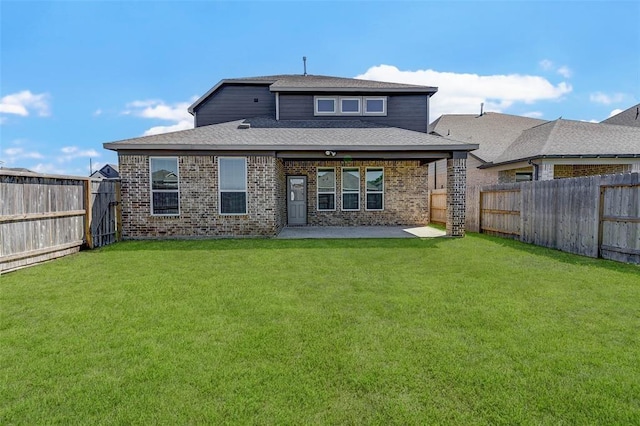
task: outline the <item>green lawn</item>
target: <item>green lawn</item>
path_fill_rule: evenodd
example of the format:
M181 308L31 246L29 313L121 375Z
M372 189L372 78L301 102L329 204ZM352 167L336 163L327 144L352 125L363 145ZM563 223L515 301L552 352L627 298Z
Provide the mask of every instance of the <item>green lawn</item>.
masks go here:
M472 234L463 239L329 240L245 240L125 242L1 276L0 285L0 424L554 424L640 424L640 267L584 258L502 239Z

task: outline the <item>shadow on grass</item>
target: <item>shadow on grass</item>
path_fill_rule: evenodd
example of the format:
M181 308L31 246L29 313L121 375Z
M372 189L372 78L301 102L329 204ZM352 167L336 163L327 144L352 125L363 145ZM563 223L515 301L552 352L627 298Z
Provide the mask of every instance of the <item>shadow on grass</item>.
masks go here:
M638 275L640 279L640 265L629 264L610 260L594 258L565 252L555 249L538 246L512 239L476 233L467 233L468 237L473 238L478 238L483 240L500 246L525 252L532 255L545 257L557 261L573 265L595 267L613 271Z
M347 239L343 238L337 239L293 239L287 240L281 239L245 238L216 239L164 240L130 240L121 242L92 251L93 254L112 250L123 251L138 251L193 250L197 251L222 250L283 249L319 249L323 248L332 249L385 248L437 248L439 245L453 240L449 238L439 237L435 238L367 238Z

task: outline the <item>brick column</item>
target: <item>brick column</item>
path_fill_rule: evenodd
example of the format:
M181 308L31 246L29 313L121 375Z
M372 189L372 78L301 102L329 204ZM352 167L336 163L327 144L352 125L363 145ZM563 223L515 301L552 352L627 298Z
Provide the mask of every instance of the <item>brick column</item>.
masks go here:
M447 159L447 210L446 235L454 237L463 237L465 233L466 186L466 162L467 152L453 152L452 158Z

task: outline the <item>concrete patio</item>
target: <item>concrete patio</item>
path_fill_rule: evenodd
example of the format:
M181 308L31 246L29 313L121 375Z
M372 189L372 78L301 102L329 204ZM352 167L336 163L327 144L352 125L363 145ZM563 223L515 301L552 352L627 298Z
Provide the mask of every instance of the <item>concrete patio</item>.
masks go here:
M281 239L303 239L350 238L427 238L442 237L446 235L446 231L427 226L421 227L381 226L327 227L304 226L300 227L284 227L276 238Z

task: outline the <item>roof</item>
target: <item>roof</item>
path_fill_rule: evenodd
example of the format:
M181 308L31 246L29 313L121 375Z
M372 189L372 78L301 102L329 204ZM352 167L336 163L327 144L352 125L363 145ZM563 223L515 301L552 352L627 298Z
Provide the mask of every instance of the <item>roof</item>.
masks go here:
M272 92L288 92L343 93L373 92L386 93L420 93L433 95L438 91L437 87L376 81L359 79L306 74L308 75L277 75L226 79L222 80L214 86L206 93L192 104L188 109L189 113L194 114L195 109L221 87L228 84L263 85L268 85Z
M496 158L490 166L537 158L560 157L600 157L604 158L621 157L640 157L640 128L558 119L526 130L505 150L503 154Z
M112 150L176 150L285 151L336 150L345 151L400 151L404 150L421 151L468 151L478 148L476 145L424 133L357 120L330 120L278 121L268 118L251 118L206 126L180 131L105 143L104 148Z
M640 127L640 104L637 104L617 114L602 121L601 123L608 124L629 126Z
M526 129L545 123L545 120L498 113L488 112L481 115L471 114L452 114L442 115L430 125L430 130L436 134L469 143L479 144L479 149L471 153L483 162L491 162L501 155L508 146Z

